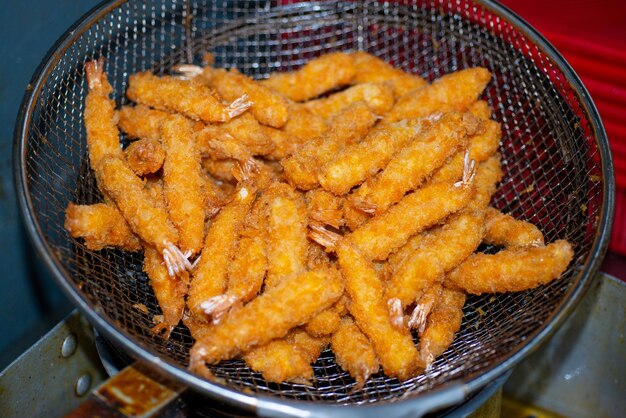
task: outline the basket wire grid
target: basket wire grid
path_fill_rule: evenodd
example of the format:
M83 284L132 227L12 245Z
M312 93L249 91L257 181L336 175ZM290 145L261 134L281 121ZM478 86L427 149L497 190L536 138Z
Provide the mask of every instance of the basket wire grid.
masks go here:
M118 106L126 103L127 76L143 69L166 75L174 64L188 62L199 63L203 52L213 52L217 67L234 67L255 78L266 78L271 72L294 70L311 59L331 51L365 50L403 69L421 75L431 81L451 71L474 66L487 67L494 77L483 96L491 105L495 119L502 123L503 137L500 149L505 174L491 205L535 224L545 233L546 242L567 238L575 247L575 259L561 278L546 286L524 292L470 297L465 307L462 327L451 347L425 373L403 382L377 374L360 390L354 390L355 382L336 365L332 353L326 350L315 364L314 386L295 384L270 384L238 360L224 362L212 368L222 385L239 393L265 394L273 398L349 404L380 402L422 395L456 380L466 382L493 371L524 349L549 327L574 296L579 296L605 249L607 229L611 219L612 168L604 134L593 107L572 84L571 76L526 34L490 6L463 0L446 1L350 2L190 1L128 1L101 6L72 30L40 70L32 92L26 98L17 137L17 183L30 232L61 285L83 309L98 317L112 338L178 369L183 380L192 340L185 326L176 327L167 343L150 332L153 316L161 313L142 267L142 255L113 250L89 251L80 240L70 238L63 226L67 203L91 204L101 201L88 161L82 112L87 91L83 63L104 56L106 73L113 85ZM210 393L215 385L204 382L200 387ZM149 313L133 307L144 303Z

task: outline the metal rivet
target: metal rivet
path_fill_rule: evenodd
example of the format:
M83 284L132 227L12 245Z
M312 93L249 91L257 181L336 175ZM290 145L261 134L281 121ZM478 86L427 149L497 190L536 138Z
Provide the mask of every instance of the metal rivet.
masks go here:
M91 378L90 374L87 373L79 377L77 381L76 380L75 391L76 395L80 397L84 395L89 391L91 384Z
M64 340L62 344L61 351L61 353L62 357L67 358L74 354L76 350L77 346L77 339L76 334L72 333L71 332Z

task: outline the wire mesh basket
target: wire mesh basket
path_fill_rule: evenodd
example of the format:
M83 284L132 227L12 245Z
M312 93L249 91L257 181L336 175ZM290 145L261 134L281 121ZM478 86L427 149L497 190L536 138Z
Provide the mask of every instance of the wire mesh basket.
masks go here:
M166 0L138 1L130 0L105 3L88 14L64 35L41 65L27 91L16 130L15 177L26 226L35 245L62 288L98 328L135 357L148 362L199 391L248 408L287 415L344 405L420 405L427 410L457 400L508 370L541 341L569 313L597 269L605 251L612 218L613 171L605 135L594 106L579 80L557 52L526 24L497 4L464 0L303 2L238 0L230 1ZM212 367L218 382L203 380L185 371L192 340L185 326L176 327L167 343L150 331L153 316L161 312L142 268L142 256L115 250L89 251L81 241L72 239L63 227L65 209L69 201L88 205L101 199L89 167L82 116L87 89L83 63L98 57L105 57L105 70L115 90L117 105L124 104L128 75L145 69L166 75L176 63L200 63L203 52L213 52L216 67L235 67L254 78L265 78L272 72L293 70L325 52L365 50L403 69L432 80L455 70L476 66L487 67L494 77L483 96L493 108L495 119L502 123L503 137L500 149L505 175L491 205L538 225L548 242L567 238L575 248L575 260L561 278L545 286L524 292L470 297L465 307L462 327L451 347L425 373L403 382L377 374L362 389L354 390L355 382L338 367L331 352L326 350L315 364L313 386L269 383L236 359ZM147 306L148 313L135 308L138 303Z

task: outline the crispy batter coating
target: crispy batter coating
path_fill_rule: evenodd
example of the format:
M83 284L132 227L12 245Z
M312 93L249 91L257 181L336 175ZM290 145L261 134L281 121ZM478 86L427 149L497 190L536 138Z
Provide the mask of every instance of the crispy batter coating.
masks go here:
M368 222L355 230L349 236L352 243L359 248L365 257L371 260L385 260L391 252L404 245L411 236L438 222L453 213L463 208L473 196L474 192L471 181L459 186L449 183L441 183L429 184L406 196L395 205L391 207L384 213L373 218Z
M338 52L323 55L310 61L297 71L282 73L274 73L266 80L262 81L263 85L297 102L300 102L314 98L326 92L348 84L352 81L356 71L353 57L345 53Z
M204 171L209 175L219 181L231 183L236 183L236 179L232 174L237 165L237 161L233 159L222 159L202 158L201 164Z
M330 335L336 331L340 324L341 318L337 307L334 306L321 312L310 320L305 327L306 333L313 337L321 337Z
M138 238L135 236L130 227L116 206L111 204L77 205L69 203L65 213L65 221L64 226L73 238L83 238L88 249L93 250L99 250L109 247L115 247L132 252L141 250L142 246Z
M486 211L485 224L486 229L485 233L484 242L492 245L503 246L507 248L534 247L544 245L544 237L540 230L534 225L528 222L522 220L518 220L493 208L489 207Z
M228 266L232 261L241 229L255 197L254 189L248 184L244 183L239 187L233 200L221 209L219 213L212 221L207 232L199 262L193 273L187 303L188 308L196 320L200 322L207 318L202 305L214 297L224 293L227 283Z
M253 104L249 110L260 123L277 128L283 127L289 118L288 102L284 97L265 86L240 73L235 69L231 69L227 71L223 69L214 69L210 67L205 67L204 73L210 81L210 86L215 89L220 96L229 101L233 101L245 94L247 94Z
M467 134L471 135L477 127L478 121L470 114L452 112L442 116L431 128L422 132L410 143L396 153L383 170L377 175L362 185L351 195L350 199L353 205L358 208L364 203L366 208L374 208L374 213L379 214L384 212L393 204L397 202L408 192L418 187L457 150L465 147Z
M264 379L269 382L279 383L283 382L306 383L312 379L314 374L308 354L296 345L284 339L277 339L266 344L252 349L243 355L243 359L250 368L261 373Z
M274 149L274 145L264 129L264 126L260 125L253 115L246 112L231 120L216 127L221 129L235 138L244 146L250 150L255 155L267 156L271 154Z
M324 225L330 225L338 229L343 225L343 209L344 199L322 189L315 189L307 192L306 196L308 215L310 220Z
M195 133L195 141L198 148L205 155L217 160L222 159L233 159L243 163L252 160L252 152L237 139L222 129L214 126L207 126Z
M416 75L404 72L379 58L373 55L363 51L359 51L352 54L356 68L356 73L352 81L353 84L387 82L392 86L396 97L400 97L409 92L426 85L427 81Z
M318 175L318 179L323 188L338 195L346 194L352 188L375 174L386 165L395 153L415 138L420 132L428 127L439 115L428 118L416 119L391 124L375 126L362 141L345 147L337 153L336 157L323 166Z
M149 72L141 72L130 75L128 82L127 97L137 103L163 110L179 112L194 120L201 120L205 122L226 122L246 111L253 104L247 100L247 96L242 96L227 106L223 105L220 99L213 94L209 88L196 81L190 80L185 80L168 76L158 77Z
M288 276L305 270L307 265L308 244L307 235L308 220L306 207L303 197L285 183L274 183L264 197L267 201L268 230L267 239L268 272L265 284L266 288L274 286Z
M179 247L185 252L189 251L192 255L198 253L202 247L204 232L205 206L205 197L203 193L203 179L201 173L201 158L192 136L191 122L181 116L172 118L163 124L163 144L166 151L166 157L163 169L164 192L167 203L170 218L179 232Z
M231 311L219 324L213 326L211 332L196 341L190 352L190 370L202 372L205 363L213 364L233 357L256 346L260 346L274 339L284 337L289 330L309 320L318 313L327 308L340 298L343 293L343 281L338 271L334 269L320 269L290 276L269 289L240 309Z
M300 147L289 157L281 161L285 176L290 183L296 187L305 190L309 190L317 187L319 183L317 178L320 167L329 161L344 147L358 141L364 137L377 120L376 116L364 102L357 102L344 109L334 117L330 125L330 129L321 135L308 141Z
M445 273L453 269L473 253L481 242L484 231L484 220L482 212L464 211L453 217L445 224L419 236L420 242L415 250L397 265L385 289L385 301L397 297L401 302L403 308L415 302L422 292L432 284L442 280Z
M337 362L341 368L348 372L357 382L357 389L363 387L370 376L378 372L380 366L373 347L369 340L361 331L351 317L344 317L341 321L340 325L331 338L331 347Z
M122 158L118 157L105 157L102 163L103 180L102 184L105 191L112 197L131 228L142 240L158 249L160 253L170 244L178 243L178 233L169 220L165 210L156 206L149 194L144 188L143 182L135 175Z
M359 327L372 343L378 359L386 375L404 380L418 373L422 365L419 359L419 354L407 328L400 329L392 325L387 309L387 305L383 298L383 284L373 266L361 252L347 240L343 238L337 245L337 254L345 282L346 291L350 297L349 310Z
M574 255L572 247L567 240L558 240L544 247L533 247L517 249L507 249L494 254L476 253L448 274L446 283L472 294L493 293L528 290L548 283L561 275L570 263Z
M483 162L491 156L496 153L501 139L501 131L500 124L491 120L482 122L480 130L469 138L469 158L473 160L477 163ZM431 179L432 182L455 181L462 177L463 168L463 164L465 156L465 150L461 150L451 156L441 168L434 173Z
M466 109L476 117L483 120L488 120L492 117L492 112L490 107L488 103L484 100L478 100L473 103Z
M444 352L454 340L454 336L461 326L463 315L462 309L466 299L465 293L461 291L450 289L444 288L431 313L428 317L426 325L420 339L420 354L422 359L428 367L433 363L434 359Z
M171 117L172 114L159 110L154 109L141 105L134 106L124 106L117 112L118 118L118 126L126 135L129 139L146 139L161 140L161 127L164 121Z
M363 102L377 115L383 115L391 109L395 101L392 86L386 83L366 83L362 84L358 84L347 89L326 97L306 102L304 104L310 111L316 115L325 119L329 119L340 112L347 107L354 103Z
M176 327L182 318L185 305L186 285L177 277L171 277L168 272L159 253L154 247L146 246L144 252L144 256L143 271L147 274L156 297L163 314L163 323L158 325L155 330L158 332L165 329L164 338L167 339L172 330Z
M152 139L141 139L132 143L124 149L124 154L127 162L131 169L139 176L156 173L163 165L165 158L165 151L158 140Z
M502 178L503 174L500 162L500 154L496 154L479 164L476 170L476 176L474 181L475 187L475 194L468 204L468 208L471 209L483 210L488 207L490 201L497 188L497 184Z
M384 119L385 122L392 122L404 119L426 116L434 111L446 112L454 110L463 111L477 99L491 79L491 74L485 68L474 67L447 74L436 80L431 84L408 93L401 97Z

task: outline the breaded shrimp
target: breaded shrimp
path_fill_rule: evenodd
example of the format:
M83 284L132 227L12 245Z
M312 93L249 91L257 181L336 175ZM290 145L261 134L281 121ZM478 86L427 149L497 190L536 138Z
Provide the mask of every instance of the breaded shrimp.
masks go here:
M502 178L503 174L500 162L500 154L496 154L479 164L476 170L475 185L475 194L468 204L468 209L474 209L483 210L487 208L491 199L497 188L497 184Z
M322 189L315 189L307 192L306 194L307 208L309 219L318 223L325 225L330 225L337 229L341 227L343 223L343 213L342 208L344 203L344 199Z
M253 104L248 99L247 95L243 95L226 107L211 91L208 87L192 80L184 80L168 76L158 77L149 72L141 72L130 75L128 82L127 97L137 103L153 107L157 109L178 112L194 120L201 120L205 122L226 122L246 111Z
M144 252L143 271L147 274L156 297L163 314L163 322L152 329L159 334L164 330L163 338L167 340L171 332L178 324L182 318L183 313L185 306L184 298L186 293L186 287L184 283L176 277L171 277L163 263L161 256L157 250L151 246L146 246Z
M274 145L265 130L266 127L260 125L253 115L246 112L231 120L216 127L221 129L233 137L250 151L254 155L266 156L271 154L274 149Z
M102 183L104 191L115 201L122 214L134 232L146 243L155 247L162 254L170 275L176 275L192 268L186 256L175 246L178 240L178 234L175 228L170 222L166 211L158 206L151 198L150 194L144 189L143 182L135 175L122 158L115 156L108 156L102 162Z
M395 154L383 170L377 175L359 187L350 197L351 203L358 209L364 204L364 208L374 208L374 214L379 214L384 212L393 204L397 202L408 192L418 187L433 172L438 168L454 153L459 149L465 147L467 135L473 134L478 124L478 120L469 113L464 114L452 112L444 115L427 130L421 133L410 143Z
M340 324L341 320L341 316L337 307L334 306L321 312L310 320L304 327L305 331L312 337L321 337L330 335L336 331Z
M461 326L463 315L463 307L465 303L466 297L465 293L461 291L445 288L443 290L427 320L425 328L420 339L420 355L423 362L429 367L434 362L435 358L442 354L450 345L454 341L454 336Z
M353 84L387 82L392 86L396 97L400 97L407 93L423 86L427 84L426 80L416 75L404 72L379 58L366 52L360 51L352 53L356 68L356 73L352 81Z
M233 159L243 163L252 162L252 152L244 145L234 137L222 129L212 126L208 126L195 132L195 138L196 146L201 150L203 155L206 155L215 160L224 159Z
M418 335L422 336L425 329L427 319L433 308L437 303L440 298L443 288L441 282L437 281L426 287L421 295L417 300L415 309L413 311L409 319L408 324L409 328L418 330Z
M341 239L336 244L336 249L345 282L346 291L350 297L349 310L359 327L372 343L378 359L386 375L404 380L417 374L422 366L419 360L419 355L408 329L395 327L392 323L388 314L387 305L383 298L383 284L372 264L348 239Z
M364 102L357 102L347 107L334 117L330 125L330 129L321 135L310 140L297 149L291 156L281 161L285 176L290 183L296 187L305 190L309 190L319 185L317 177L320 166L333 159L336 154L344 147L358 141L364 137L377 120L376 116Z
M124 154L127 162L131 169L139 176L156 173L163 165L165 158L165 151L158 140L152 139L141 139L132 143L124 149Z
M214 313L216 302L222 302L213 298L224 293L226 289L228 269L233 258L240 233L251 206L255 199L255 190L249 179L245 178L230 203L224 206L212 221L206 234L204 244L198 264L193 273L187 303L192 316L198 321L205 320L207 314L204 312Z
M375 174L386 165L395 153L411 141L432 123L439 119L442 114L434 114L428 117L403 121L394 124L380 125L371 130L367 136L361 141L346 147L339 151L335 158L324 165L318 175L318 179L323 188L338 195L346 194L352 188Z
M288 276L305 271L307 263L308 244L307 237L307 230L308 220L305 202L302 196L285 183L274 183L267 191L264 197L267 201L268 228L267 239L268 272L265 282L266 288L274 286Z
M201 164L204 171L209 175L219 181L224 182L232 183L236 183L236 180L233 174L233 170L237 167L238 162L233 159L224 159L202 158Z
M117 112L118 118L118 128L125 133L128 138L133 139L144 139L161 140L161 127L164 121L171 117L171 113L149 108L140 104L135 106L124 106Z
M491 156L496 153L501 139L501 131L500 124L491 120L483 122L480 130L469 138L469 158L473 160L477 163L483 162ZM452 155L442 167L433 174L430 182L456 181L461 178L462 174L465 154L465 150L459 150L456 154Z
M166 151L166 157L163 169L163 176L164 192L171 221L177 229L179 234L179 246L185 252L195 255L201 250L203 241L205 212L201 170L200 154L193 141L191 122L180 116L176 116L165 122L162 127L163 145Z
M404 119L426 116L434 111L446 112L454 110L463 111L470 105L475 102L491 79L491 75L487 69L479 67L474 67L450 73L436 80L430 85L419 88L402 96L396 103L389 113L385 116L384 121L388 123Z
M467 110L471 113L477 118L484 120L488 120L492 117L492 112L490 107L488 103L484 100L478 100L469 106Z
M313 378L314 374L308 354L295 345L285 339L278 339L261 346L256 347L243 354L243 359L250 368L261 373L263 377L266 381L276 383L289 382L306 384Z
M268 79L260 82L265 86L297 102L308 100L316 97L326 92L348 84L352 81L356 71L353 57L348 54L339 52L335 53L328 53L310 61L297 71L282 73L272 73Z
M392 107L394 103L394 93L391 85L384 83L366 83L362 84L358 84L347 89L323 98L309 101L302 104L314 114L325 119L329 119L340 112L347 107L354 103L363 102L377 115L381 116L388 112Z
M65 221L64 226L73 238L83 238L85 242L86 247L91 250L100 250L107 247L116 247L124 250L133 252L141 250L142 246L140 241L132 231L130 227L116 206L112 204L77 205L69 203L65 213Z
M369 340L361 331L350 316L342 318L339 328L333 334L331 338L331 347L336 359L337 363L341 368L349 373L357 381L356 390L362 388L370 376L378 372L380 366L373 347Z
M476 253L447 275L446 284L463 290L471 294L496 293L527 290L546 284L560 276L567 268L574 256L574 252L569 242L565 240L558 240L544 247L534 247L503 250L495 254Z
M274 339L284 337L289 330L309 320L318 313L329 307L343 295L343 281L339 272L334 269L321 269L293 275L280 282L274 287L267 290L240 309L231 311L219 324L213 326L210 333L197 340L190 352L190 370L202 373L206 363L213 364L233 357L256 346L260 346Z
M486 228L484 240L485 243L510 248L535 247L544 245L544 237L540 230L534 225L528 222L522 220L518 220L509 215L502 213L496 209L490 207L486 209L485 226Z

